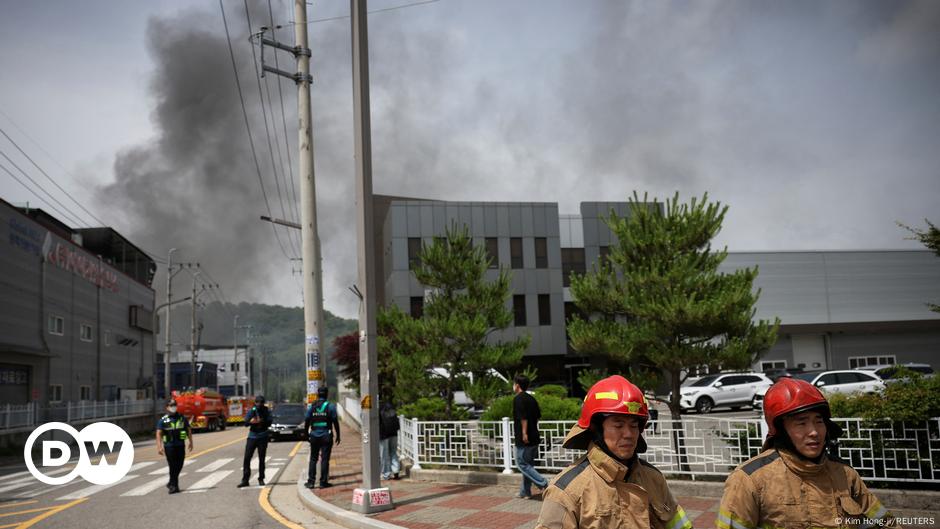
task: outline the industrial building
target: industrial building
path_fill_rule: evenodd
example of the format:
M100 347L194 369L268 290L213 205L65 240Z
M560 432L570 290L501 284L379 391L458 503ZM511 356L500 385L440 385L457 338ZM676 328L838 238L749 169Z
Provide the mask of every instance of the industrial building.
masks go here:
M20 405L34 402L43 406L82 401L111 401L121 398L139 400L153 397L154 306L155 296L151 286L156 264L145 252L110 228L73 229L40 209L20 208L0 199L0 404Z
M476 243L486 248L495 262L488 275L495 278L500 266L512 270L511 295L506 307L514 313L514 325L493 335L496 339L528 334L532 339L524 359L539 369L540 382L559 382L576 389L577 372L586 367L603 365L603 359L582 357L570 349L566 340L565 319L576 310L568 286L569 274L589 271L617 240L603 220L613 210L620 216L629 215L629 204L622 202L582 202L579 214L560 214L556 203L488 202L453 202L382 196L375 197L375 239L380 305L394 304L418 317L427 292L411 271L423 243L429 243L453 224L467 226ZM923 362L940 369L940 314L929 311L926 302L940 300L940 259L929 251L812 251L734 252L732 248L722 268L725 272L742 267L760 267L755 287L761 289L756 319L782 319L777 344L752 366L756 371L776 367L801 367L807 369L842 369L882 363Z
M197 378L196 387L208 387L216 390L226 397L252 395L255 387L253 373L254 363L249 346L240 346L236 350L230 345L202 345L196 351L195 358ZM181 350L171 353L171 388L192 387L191 380L193 360L192 350ZM158 385L158 395L163 396L163 366L162 362L156 366ZM199 373L210 368L215 371L210 378L201 378Z

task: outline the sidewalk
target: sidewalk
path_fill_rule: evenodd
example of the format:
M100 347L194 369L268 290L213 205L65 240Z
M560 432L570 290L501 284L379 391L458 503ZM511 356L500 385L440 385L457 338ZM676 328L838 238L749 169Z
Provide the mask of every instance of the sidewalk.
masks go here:
M395 509L369 516L372 518L410 529L530 529L535 525L542 501L516 498L518 487L502 485L474 485L452 484L401 479L381 482L391 489ZM333 505L350 511L353 490L361 485L361 440L358 432L341 423L342 443L334 447L331 459L331 483L335 486L327 489L314 488L314 494ZM713 527L718 507L718 499L687 496L677 498L696 527Z

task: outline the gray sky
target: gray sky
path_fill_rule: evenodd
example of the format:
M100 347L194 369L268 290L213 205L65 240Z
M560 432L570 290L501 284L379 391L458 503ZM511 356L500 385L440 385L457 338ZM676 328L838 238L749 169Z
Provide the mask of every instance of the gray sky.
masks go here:
M686 198L706 192L731 207L718 242L732 250L917 248L894 223L922 224L922 218L940 218L940 2L815 2L521 1L441 0L370 15L374 184L377 193L457 200L559 202L561 213L576 213L580 201L621 200L636 190L663 198L678 190ZM217 1L0 1L0 126L80 203L136 243L163 256L170 246L181 249L175 258L199 261L222 283L229 299L299 305L299 282L268 226L256 219L266 211L241 111ZM354 317L357 304L345 287L355 281L354 197L349 19L310 24L314 69L314 127L326 309ZM294 196L283 148L272 156L280 178L275 182L252 60L243 2L223 0L264 184L274 215L292 217ZM272 143L284 144L279 102L283 95L292 160L296 166L296 101L293 83L268 78L272 106L267 108ZM0 137L0 149L87 223L89 219ZM0 198L48 208L0 169ZM309 5L310 20L348 15L348 1L328 1ZM273 11L281 40L292 41L291 14L284 0L274 0ZM253 28L269 23L267 2L249 2ZM408 4L415 0L375 1L371 11ZM287 232L278 230L288 253L293 253ZM293 69L289 56L280 54L281 68ZM24 179L5 159L0 163Z

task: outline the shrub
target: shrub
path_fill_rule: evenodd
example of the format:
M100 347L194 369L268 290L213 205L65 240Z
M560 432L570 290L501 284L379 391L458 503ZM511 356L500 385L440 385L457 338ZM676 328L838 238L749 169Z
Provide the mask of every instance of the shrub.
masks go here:
M828 395L831 410L834 417L858 417L870 420L887 419L898 421L921 421L940 416L940 376L925 378L913 373L908 380L889 384L883 394Z
M541 420L576 420L580 414L581 400L574 398L564 398L536 391L535 396L541 411ZM492 421L507 417L512 418L512 407L513 395L507 395L494 400L490 407L482 415L480 420Z
M402 406L398 410L399 415L409 418L416 418L420 420L435 421L467 420L469 417L467 410L459 406L455 406L450 416L447 415L446 408L446 403L444 399L439 397L421 397L416 402Z
M567 389L563 386L555 384L547 384L534 389L534 392L538 395L548 395L560 398L568 398L568 393Z

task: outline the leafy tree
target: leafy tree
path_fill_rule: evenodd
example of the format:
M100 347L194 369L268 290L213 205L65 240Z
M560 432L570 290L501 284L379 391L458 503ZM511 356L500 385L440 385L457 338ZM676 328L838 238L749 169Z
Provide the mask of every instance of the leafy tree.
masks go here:
M940 230L932 223L926 219L927 229L923 230L911 227L898 222L898 225L904 228L914 235L909 239L917 240L925 246L933 251L936 255L940 256ZM928 303L928 307L935 312L940 312L940 305Z
M665 371L672 391L669 405L673 419L678 420L681 414L679 389L691 368L703 365L725 368L746 368L775 342L779 322L753 321L759 292L752 291L757 269L743 268L730 273L719 273L718 268L727 256L727 250L712 251L711 242L720 229L728 207L708 200L707 194L686 204L679 202L678 193L662 207L658 201L648 202L645 194L642 203L634 192L629 216L621 217L612 212L606 222L619 241L611 247L608 260L585 275L571 277L571 291L577 305L590 319L574 316L569 325L572 346L580 352L604 354L617 361L644 366L655 366Z
M387 312L388 332L396 342L392 348L397 375L404 374L403 368L423 375L430 366L444 368L446 377L438 377L447 415L453 416L454 392L466 385L461 378L467 373L475 373L474 384L481 386L491 384L485 373L491 368L507 368L518 364L529 343L529 336L507 341L498 341L492 336L494 332L509 326L513 316L507 305L510 294L510 271L502 269L495 280L487 282L486 275L490 259L484 248L474 245L466 227L458 228L454 225L446 231L445 237L436 237L432 244L424 244L414 273L419 282L431 290L420 319L409 318L396 308ZM484 387L478 394L491 392Z

